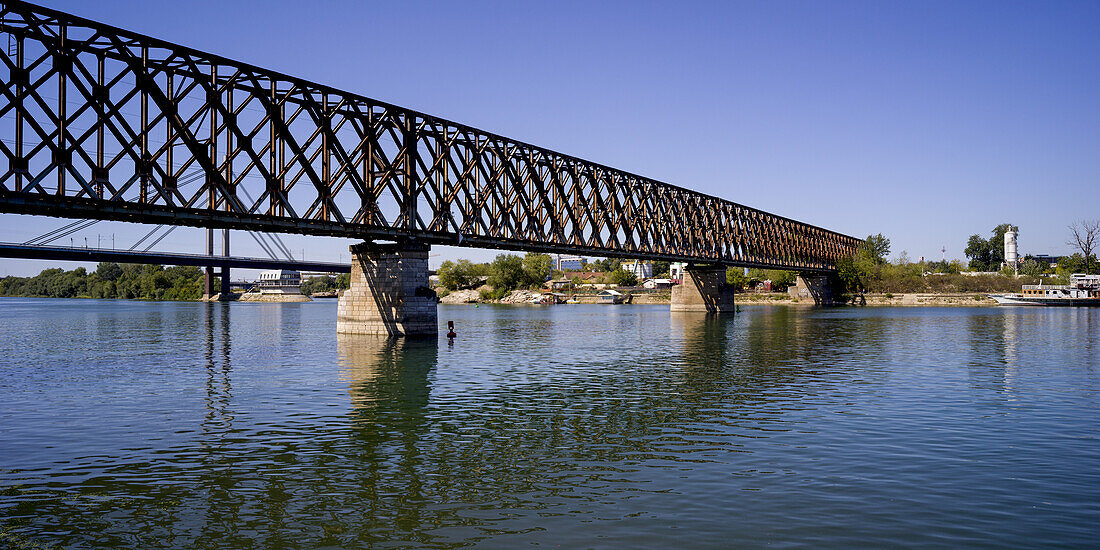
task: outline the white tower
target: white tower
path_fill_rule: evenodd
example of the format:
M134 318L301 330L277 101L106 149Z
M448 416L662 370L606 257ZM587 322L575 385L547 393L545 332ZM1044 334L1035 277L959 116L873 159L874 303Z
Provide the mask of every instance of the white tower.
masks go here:
M1012 266L1014 268L1018 268L1017 240L1018 228L1011 225L1004 235L1004 256L1006 265Z

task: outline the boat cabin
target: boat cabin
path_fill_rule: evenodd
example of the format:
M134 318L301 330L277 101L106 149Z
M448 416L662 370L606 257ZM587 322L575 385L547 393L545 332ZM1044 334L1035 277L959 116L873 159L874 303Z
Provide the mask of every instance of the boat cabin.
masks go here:
M597 292L597 297L598 303L607 304L620 304L624 302L627 296L626 294L610 289L605 289Z

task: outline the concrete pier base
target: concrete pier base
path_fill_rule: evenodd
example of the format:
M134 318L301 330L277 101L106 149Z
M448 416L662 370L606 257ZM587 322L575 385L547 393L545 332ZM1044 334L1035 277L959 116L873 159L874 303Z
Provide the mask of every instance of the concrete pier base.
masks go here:
M428 280L428 245L396 244L387 245L364 242L350 247L352 258L350 287L339 298L337 317L337 332L343 334L363 334L401 336L429 336L438 334L436 294L430 288Z
M677 312L730 313L735 312L734 293L733 287L727 284L724 267L689 267L685 269L683 283L672 288L670 311Z
M788 288L789 295L793 298L803 299L808 298L813 299L815 305L836 305L833 289L834 285L833 278L828 275L820 274L798 274L795 285Z

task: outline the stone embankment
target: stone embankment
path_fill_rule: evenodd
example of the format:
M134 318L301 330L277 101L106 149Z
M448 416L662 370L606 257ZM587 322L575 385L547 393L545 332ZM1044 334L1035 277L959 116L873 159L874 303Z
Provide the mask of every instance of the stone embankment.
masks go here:
M867 305L916 306L995 306L997 302L984 293L913 293L911 294L866 294Z
M865 294L866 306L951 306L970 307L989 306L996 305L996 301L988 297L988 293L910 293L906 294ZM812 300L804 298L793 298L787 293L737 293L736 302L741 305L765 304L778 305L814 305Z
M524 304L537 303L541 297L539 293L526 290L514 290L500 299L500 303L505 304Z
M478 290L456 290L440 298L440 302L446 304L463 304L481 302L480 295Z
M997 303L985 293L911 293L909 294L867 294L865 297L867 306L991 306ZM539 293L523 290L512 291L499 301L482 300L479 290L459 290L450 293L440 299L440 303L449 304L495 303L508 304L529 304L537 301ZM736 293L735 302L739 305L791 305L814 306L813 300L793 298L787 293L759 293ZM635 293L632 304L668 304L670 300L668 293ZM570 298L581 304L591 304L600 302L595 295L575 295Z
M246 293L239 296L236 301L249 302L274 303L285 303L308 302L313 301L310 297L300 294L272 294Z

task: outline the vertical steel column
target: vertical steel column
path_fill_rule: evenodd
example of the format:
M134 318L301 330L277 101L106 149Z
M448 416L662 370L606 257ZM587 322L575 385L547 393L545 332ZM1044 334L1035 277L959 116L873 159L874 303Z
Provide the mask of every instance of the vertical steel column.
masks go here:
M206 100L210 118L210 136L208 145L210 165L214 167L214 161L217 157L216 137L217 131L217 116L214 104L217 87L217 71L216 66L211 66L211 83L212 89L208 91ZM208 198L207 209L216 210L217 206L213 174L207 173L205 179ZM207 266L204 279L206 297L211 297L214 293L214 270L212 266ZM207 256L214 256L214 228L207 228Z
M104 101L105 103L107 91L104 84L105 60L104 54L100 53L97 60L97 85L93 96L97 102L95 109L97 114L96 135L96 172L93 176L93 182L98 198L102 199L104 195L104 183L106 179L104 163L105 159L105 126L106 122Z
M138 78L142 80L150 80L148 86L141 86L140 98L141 124L140 146L141 150L139 171L140 183L140 193L139 204L147 204L149 200L148 192L150 175L152 171L151 164L151 158L148 148L148 124L149 120L148 99L148 87L153 85L148 69L148 46L142 46L142 73Z
M229 125L236 124L234 109L234 94L231 82L227 82L225 93L225 105L227 116L225 122L226 128L226 144L224 166L223 170L225 175L226 191L235 196L235 186L233 178L232 164L234 159L234 147L233 132ZM221 271L221 296L224 301L230 295L230 269L227 264ZM230 237L229 228L222 229L222 255L227 258L230 254ZM226 211L231 210L232 206L227 197L224 203Z
M66 153L65 134L67 130L66 123L66 107L67 73L71 65L67 66L57 67L57 63L65 63L68 59L65 51L67 28L64 24L60 24L58 34L58 51L54 57L54 61L58 76L58 97L57 148L54 161L58 171L58 176L56 194L64 197L66 181L66 168L68 164Z
M364 194L361 198L361 206L363 223L376 225L377 221L374 214L377 208L377 197L375 191L376 187L374 179L374 145L375 141L374 130L375 115L373 106L367 105L367 117L364 128L364 134L369 136L366 142L366 148L364 155L363 175L365 190Z
M280 191L280 197L286 196L288 203L289 198L286 187L286 179L285 175L287 171L286 156L286 136L279 136L279 156L278 154L279 175L277 181ZM278 105L278 111L279 123L288 134L291 133L286 122L286 96ZM286 216L286 205L281 200L278 209L278 215L282 216ZM275 90L273 82L273 92Z
M331 181L330 150L329 136L331 132L331 120L329 110L328 97L328 93L322 93L321 104L321 150L322 172L321 177L322 181L318 191L320 195L321 203L319 214L322 220L329 220L329 199L331 195L331 189L333 182Z
M165 117L166 139L165 153L166 171L170 180L164 183L165 190L169 196L167 198L168 204L174 204L175 200L174 194L177 190L178 182L178 177L174 170L173 153L173 139L174 113L176 112L173 73L169 72L166 75L166 100L172 107L171 116L167 112Z
M278 139L276 127L276 115L277 95L276 82L272 80L270 86L270 105L268 114L269 140L268 162L270 175L266 183L269 204L267 214L272 216L277 215L276 203L281 187L278 176L279 170L276 143Z
M29 82L29 76L24 67L24 38L21 34L16 37L16 63L19 73L16 88L15 111L15 160L20 164L16 167L15 180L15 192L23 192L23 176L29 169L28 160L23 157L23 110L24 78Z
M432 162L439 165L435 175L437 185L441 187L441 195L442 199L438 207L438 227L435 223L428 229L438 231L446 231L449 220L454 226L451 210L453 187L450 177L447 159L450 155L450 144L448 138L446 126L440 125L440 132L435 133L436 159Z
M417 213L417 207L416 200L419 187L417 179L416 161L418 156L418 146L415 116L406 112L403 116L402 139L404 144L403 167L403 195L402 216L406 222L404 228L414 230Z

